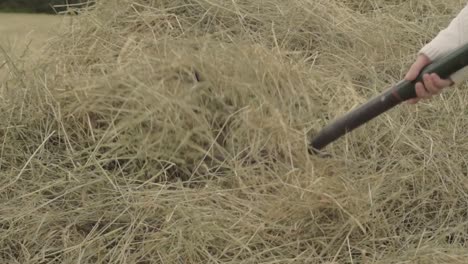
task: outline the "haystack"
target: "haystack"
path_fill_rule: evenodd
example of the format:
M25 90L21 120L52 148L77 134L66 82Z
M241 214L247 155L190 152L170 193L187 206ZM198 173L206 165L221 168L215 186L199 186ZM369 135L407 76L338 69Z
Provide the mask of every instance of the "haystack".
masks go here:
M467 90L459 87L448 90L439 97L416 106L402 105L334 143L327 150L331 158L311 156L307 151L309 137L330 121L401 79L421 46L432 38L461 8L459 1L426 1L266 0L109 0L99 2L75 17L65 32L55 38L40 61L15 75L3 85L0 117L2 121L0 235L0 259L5 263L460 263L466 260L467 208Z

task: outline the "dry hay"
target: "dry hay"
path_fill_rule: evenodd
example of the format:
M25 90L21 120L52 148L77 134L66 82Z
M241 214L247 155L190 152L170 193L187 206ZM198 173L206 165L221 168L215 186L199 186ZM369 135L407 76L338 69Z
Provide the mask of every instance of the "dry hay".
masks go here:
M401 79L418 49L441 29L461 8L459 1L420 1L236 0L108 0L77 17L72 27L53 41L43 59L33 70L20 71L3 85L0 115L2 119L0 237L0 259L5 263L460 263L466 259L467 214L467 190L466 89L452 89L431 101L414 106L402 105L334 143L327 149L333 157L326 159L307 154L308 137L328 122Z

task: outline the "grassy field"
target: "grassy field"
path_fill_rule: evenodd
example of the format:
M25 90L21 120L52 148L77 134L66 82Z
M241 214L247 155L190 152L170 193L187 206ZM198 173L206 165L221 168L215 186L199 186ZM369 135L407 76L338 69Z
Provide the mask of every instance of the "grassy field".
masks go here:
M48 47L32 61L12 57L18 71L0 88L0 263L265 263L394 264L466 263L468 234L468 162L467 158L468 90L463 86L451 88L433 100L414 105L403 104L327 147L328 158L308 154L309 138L330 121L401 80L419 49L447 25L463 5L460 0L359 0L265 0L261 1L189 0L101 0L90 10L77 17L74 25L47 43ZM47 31L56 21L44 16L44 23L29 21L37 27L37 46L48 37ZM12 36L25 35L33 26L20 30L2 29Z
M30 62L38 57L42 49L47 42L61 27L63 21L62 17L49 15L27 14L4 13L0 13L0 46L7 52L9 57L15 58L17 60ZM3 80L10 70L3 66L0 70L0 79ZM0 65L3 65L5 58L5 53L0 56Z
M0 44L8 48L13 47L17 49L24 49L26 44L30 43L32 49L38 50L51 36L60 26L62 21L62 17L49 15L27 14L0 13Z

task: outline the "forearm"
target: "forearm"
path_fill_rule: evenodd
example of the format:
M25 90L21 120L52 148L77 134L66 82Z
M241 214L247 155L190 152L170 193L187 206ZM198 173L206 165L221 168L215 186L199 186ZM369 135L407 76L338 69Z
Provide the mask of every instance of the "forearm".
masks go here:
M419 53L425 54L432 61L433 61L449 53L455 49L463 45L468 43L468 5L466 5L461 11L451 22L446 28L439 32L439 34L430 42L421 49Z

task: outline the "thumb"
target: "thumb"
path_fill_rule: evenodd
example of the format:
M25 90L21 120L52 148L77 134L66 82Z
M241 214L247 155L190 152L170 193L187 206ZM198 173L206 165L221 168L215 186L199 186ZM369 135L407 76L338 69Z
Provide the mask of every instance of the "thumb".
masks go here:
M429 58L425 55L424 54L420 54L410 68L407 73L405 77L405 79L410 81L415 80L423 68L431 62Z

